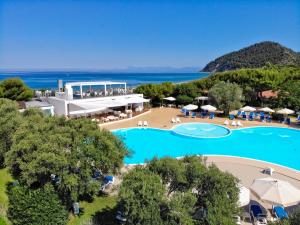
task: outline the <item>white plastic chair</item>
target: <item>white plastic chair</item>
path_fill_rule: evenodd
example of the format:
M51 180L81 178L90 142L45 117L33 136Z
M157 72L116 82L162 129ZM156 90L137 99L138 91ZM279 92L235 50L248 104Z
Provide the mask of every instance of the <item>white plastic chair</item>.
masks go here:
M181 121L179 117L177 117L176 120L177 123L181 123Z
M238 126L242 127L243 125L239 120L237 123L237 127Z
M237 125L235 121L232 121L231 126L237 126Z
M173 117L171 120L172 123L176 123L176 121Z
M138 124L139 127L143 125L142 121L139 121Z
M228 126L229 125L229 121L227 120L225 120L224 123L224 125Z
M143 126L146 127L148 126L148 122L146 121L144 121Z

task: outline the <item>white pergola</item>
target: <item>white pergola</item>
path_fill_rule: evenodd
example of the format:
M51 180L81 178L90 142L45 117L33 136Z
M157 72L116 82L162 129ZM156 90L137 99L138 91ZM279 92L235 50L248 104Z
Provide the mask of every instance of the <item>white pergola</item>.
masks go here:
M65 85L66 90L68 90L68 95L73 95L73 88L71 87L79 87L80 89L80 97L83 98L83 94L82 87L85 86L104 86L104 94L106 97L107 90L107 86L116 85L124 85L125 93L126 95L126 82L121 82L103 81L94 81L90 82L67 82Z

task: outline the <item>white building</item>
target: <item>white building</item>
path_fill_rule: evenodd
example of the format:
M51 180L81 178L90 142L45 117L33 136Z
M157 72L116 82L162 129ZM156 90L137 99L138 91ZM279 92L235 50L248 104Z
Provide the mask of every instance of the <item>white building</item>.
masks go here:
M79 116L83 115L84 116L96 114L100 114L110 109L120 109L120 108L136 110L142 110L145 102L149 102L149 100L143 98L143 94L134 94L132 93L128 94L126 83L120 82L100 81L102 82L70 82L65 84L64 92L57 92L55 97L49 97L45 98L45 101L54 106L54 111L56 115L61 115L73 117ZM79 91L74 91L74 87L79 87ZM84 92L84 87L87 86L88 90ZM100 89L94 90L95 86ZM113 88L117 86L117 88Z
M21 107L20 111L23 112L25 109L36 108L40 109L43 113L47 115L52 116L54 115L54 106L46 102L38 100L39 99L35 99L33 100L19 103Z

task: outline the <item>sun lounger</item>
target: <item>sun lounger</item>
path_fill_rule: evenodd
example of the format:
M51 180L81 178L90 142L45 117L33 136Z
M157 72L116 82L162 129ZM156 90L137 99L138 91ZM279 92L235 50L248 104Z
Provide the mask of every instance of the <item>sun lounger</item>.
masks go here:
M143 125L142 121L139 121L138 124L139 127Z
M250 114L248 119L249 121L253 121L254 119L254 115L252 114Z
M238 126L242 127L243 125L239 120L237 123L237 127Z
M192 116L190 117L195 118L196 118L196 112L192 112Z
M228 126L229 125L229 121L227 120L225 120L224 123L224 125Z
M276 206L272 206L272 210L274 214L276 217L276 219L283 219L288 218L288 214L285 210L283 206L277 205Z
M243 114L242 117L243 120L246 120L247 119L247 115L245 114Z
M257 225L266 225L267 223L266 215L263 213L262 209L259 205L253 204L254 205L250 205L250 212L251 218L254 224Z
M235 116L231 114L230 113L229 118L230 120L234 120L235 118Z
M212 114L211 112L209 118L212 119L214 119L215 115L212 111Z
M271 167L268 167L264 169L263 172L264 174L268 174L268 175L272 176L275 171L276 170Z
M171 120L171 123L176 123L176 121L173 117Z
M180 117L179 119L177 116L176 121L177 123L181 123Z
M148 122L146 121L144 121L143 124L144 127L147 127L148 126Z
M286 119L286 124L290 125L291 123L291 119L289 118Z
M264 115L260 115L260 121L263 122L265 121L265 116Z

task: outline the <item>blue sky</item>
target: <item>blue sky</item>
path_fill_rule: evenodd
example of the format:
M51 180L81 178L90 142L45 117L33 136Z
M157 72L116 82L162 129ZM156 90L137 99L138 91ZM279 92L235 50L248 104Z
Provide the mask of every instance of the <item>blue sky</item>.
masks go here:
M166 66L175 67L197 66L201 67L214 58L233 50L237 50L253 43L268 40L275 41L300 52L300 1L253 0L249 1L243 0L193 1L139 0L135 1L97 0L39 0L0 0L0 69L75 69L109 70L134 66L139 67L162 67Z

